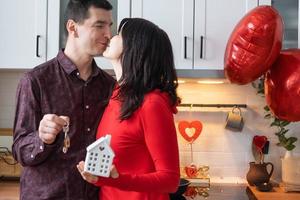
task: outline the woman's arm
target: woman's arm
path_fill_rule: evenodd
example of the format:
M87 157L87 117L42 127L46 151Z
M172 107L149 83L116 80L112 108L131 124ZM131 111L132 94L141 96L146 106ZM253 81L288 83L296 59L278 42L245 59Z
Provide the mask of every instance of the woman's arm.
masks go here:
M167 103L161 98L155 98L145 102L139 111L140 121L142 125L146 144L152 158L156 171L151 173L143 174L124 174L120 173L118 179L108 178L99 178L96 184L97 186L107 185L119 188L125 190L144 192L157 192L168 193L175 192L178 186L180 177L179 168L179 158L177 138L172 111Z

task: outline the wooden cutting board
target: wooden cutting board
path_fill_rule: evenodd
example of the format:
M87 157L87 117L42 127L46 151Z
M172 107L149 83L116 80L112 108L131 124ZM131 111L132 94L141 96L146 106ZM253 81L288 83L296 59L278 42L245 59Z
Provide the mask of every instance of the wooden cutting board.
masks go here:
M248 186L248 187L252 193L255 197L256 198L249 198L252 200L289 200L300 200L300 192L284 192L283 188L281 187L274 187L272 191L267 192L263 192L259 191L253 186Z

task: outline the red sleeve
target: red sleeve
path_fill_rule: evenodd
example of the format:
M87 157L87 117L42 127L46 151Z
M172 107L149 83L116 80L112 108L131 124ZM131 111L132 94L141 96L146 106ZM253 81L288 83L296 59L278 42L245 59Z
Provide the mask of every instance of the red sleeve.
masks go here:
M144 192L155 192L168 193L175 192L178 186L180 177L179 166L179 159L178 146L175 126L174 123L173 114L164 100L160 99L152 99L154 100L146 101L139 112L140 121L143 127L145 139L145 141L154 163L156 171L148 174L120 174L119 178L115 179L109 178L100 178L97 184L98 186L105 185L113 186L125 190Z

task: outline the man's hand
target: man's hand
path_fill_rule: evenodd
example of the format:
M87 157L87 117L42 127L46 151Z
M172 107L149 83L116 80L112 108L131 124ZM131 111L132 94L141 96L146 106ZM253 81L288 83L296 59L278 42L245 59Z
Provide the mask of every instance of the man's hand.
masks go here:
M39 136L42 141L47 144L52 144L55 140L58 133L62 130L63 126L69 123L69 117L65 116L58 116L54 114L46 114L40 122L38 132L39 130Z
M84 171L84 161L82 161L78 163L77 168L81 175L83 179L90 183L94 184L95 183L98 181L99 177L91 174L87 172ZM119 174L117 170L114 165L113 165L110 172L110 177L114 178L114 179L119 177Z

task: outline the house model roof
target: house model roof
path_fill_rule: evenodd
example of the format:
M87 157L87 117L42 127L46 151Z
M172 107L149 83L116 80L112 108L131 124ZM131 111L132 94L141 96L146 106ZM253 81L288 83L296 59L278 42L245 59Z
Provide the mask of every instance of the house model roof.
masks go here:
M101 143L105 143L105 146L110 147L106 149L112 154L110 155L114 155L114 153L111 148L110 146L111 136L112 135L107 135L104 137L102 137L97 140L93 143L87 147L87 151L90 151L96 147L98 147Z

